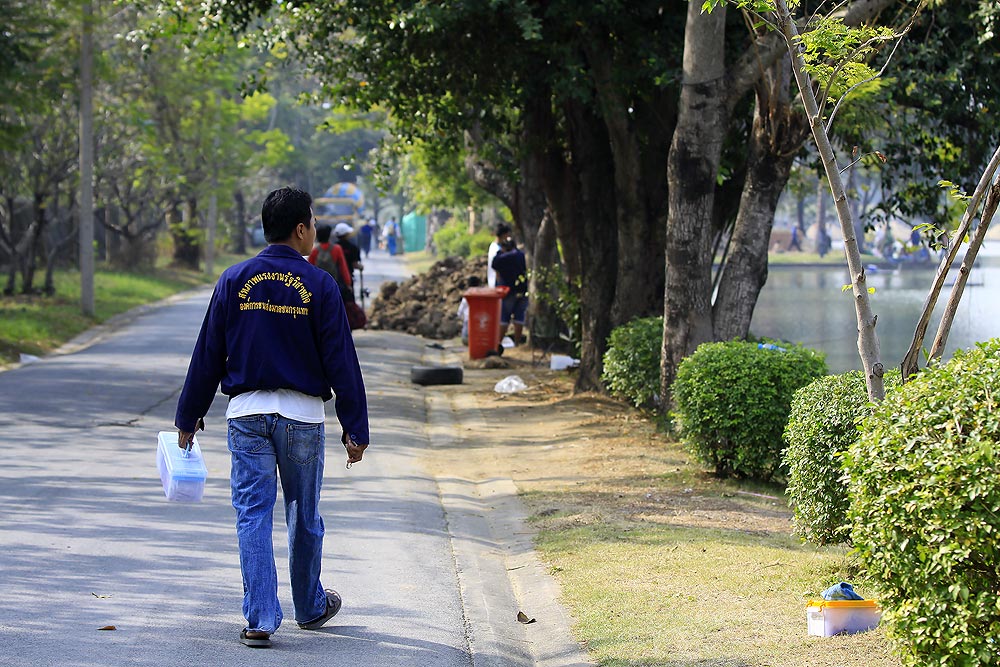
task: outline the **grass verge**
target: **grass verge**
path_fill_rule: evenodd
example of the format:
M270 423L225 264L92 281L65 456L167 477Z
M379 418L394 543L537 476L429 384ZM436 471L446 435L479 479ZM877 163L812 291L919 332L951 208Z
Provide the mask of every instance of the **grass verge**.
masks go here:
M216 259L217 274L211 276L196 271L160 268L140 273L123 272L100 269L95 273L95 317L82 315L80 303L80 275L78 271L56 271L54 278L56 292L53 296L35 295L0 296L0 365L18 362L21 353L40 356L50 352L80 333L116 315L141 305L154 302L193 287L214 282L221 270L244 257L234 255L224 255Z
M562 586L563 600L575 619L574 633L602 667L900 667L883 629L857 635L825 638L807 636L806 601L840 580L851 581L865 597L877 597L871 586L857 576L845 548L809 546L791 535L790 512L781 487L717 479L691 458L681 445L657 431L652 420L624 404L596 395L572 395L569 376L522 365L509 369L468 372L455 401L474 400L484 420L462 421L466 430L460 456L443 456L445 473L474 479L508 475L516 482L537 533L536 549ZM530 388L514 395L497 395L492 384L515 371Z

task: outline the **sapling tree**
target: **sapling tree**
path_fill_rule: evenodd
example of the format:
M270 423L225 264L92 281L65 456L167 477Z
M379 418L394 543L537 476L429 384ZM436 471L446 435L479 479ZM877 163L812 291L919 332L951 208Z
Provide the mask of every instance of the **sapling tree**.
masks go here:
M800 95L810 129L824 168L833 198L844 241L844 250L850 276L858 328L858 348L864 371L868 393L874 401L884 398L884 370L876 328L877 316L872 310L869 289L856 232L857 228L854 210L850 204L842 177L842 170L830 139L830 129L840 105L848 93L878 77L864 63L878 45L897 36L891 28L875 28L868 26L849 28L836 18L826 17L820 19L815 29L814 52L839 55L839 61L829 65L829 57L819 64L807 65L805 56L809 49L794 20L785 0L736 0L736 4L743 10L766 22L779 31L784 38L792 63L792 70ZM824 117L825 106L832 86L839 78L845 81L847 89L828 117ZM811 71L825 78L822 102L817 97L817 86ZM702 8L710 11L725 0L706 0Z
M880 46L894 42L897 47L908 30L868 26L848 27L836 16L819 17L806 33L801 33L786 0L736 0L733 4L779 31L784 38L792 63L792 69L812 134L825 170L843 235L845 256L850 276L858 328L858 348L864 371L869 398L877 402L884 398L884 367L876 331L877 315L873 312L869 296L874 289L868 287L856 231L858 227L841 174L854 163L841 167L830 139L830 129L841 106L848 95L882 75L891 60L891 53L878 73L865 64ZM1000 186L991 184L1000 162L999 147L982 177L959 228L953 236L927 297L910 349L902 363L903 379L917 370L917 359L932 311L944 284L944 279L976 215L980 201L989 192L979 226L972 238L929 355L932 359L941 355L970 270L983 240L990 220L1000 201ZM844 90L828 116L825 112L832 88L838 83ZM726 0L706 0L702 8L709 12ZM879 160L887 159L880 153L876 153ZM914 15L924 6L920 2Z
M970 197L960 196L968 201L966 211L958 228L952 236L947 252L942 258L933 281L924 302L911 344L902 362L901 368L904 382L918 370L919 356L932 313L945 283L945 279L974 220L980 203L986 197L979 224L971 238L933 342L928 355L930 359L939 358L942 354L970 272L983 242L987 230L1000 202L1000 183L993 182L1000 164L1000 148L998 146L982 175L975 191Z

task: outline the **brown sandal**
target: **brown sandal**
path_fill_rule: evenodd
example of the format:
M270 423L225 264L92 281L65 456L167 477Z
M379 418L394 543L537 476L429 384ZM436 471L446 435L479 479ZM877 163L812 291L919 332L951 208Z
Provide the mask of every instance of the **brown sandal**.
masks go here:
M240 642L248 647L257 648L270 648L272 644L269 633L262 631L256 631L245 629L240 633Z

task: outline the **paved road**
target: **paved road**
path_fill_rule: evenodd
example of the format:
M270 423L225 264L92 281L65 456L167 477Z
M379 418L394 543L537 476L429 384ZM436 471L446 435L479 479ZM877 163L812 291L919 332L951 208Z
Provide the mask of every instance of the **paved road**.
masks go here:
M0 440L4 455L0 483L0 664L71 667L196 664L218 666L317 664L427 667L582 664L564 628L534 628L510 622L518 606L503 558L530 558L530 545L497 542L515 529L485 520L484 497L496 506L511 502L510 492L451 480L446 488L420 470L417 460L434 430L449 419L446 409L436 412L422 389L409 383L409 367L439 353L415 337L387 332L359 332L356 339L369 392L373 445L363 463L347 471L339 447L329 447L323 509L326 525L324 583L341 591L346 606L328 628L311 633L294 627L286 578L279 577L281 600L287 616L271 650L251 650L237 643L242 593L229 493L223 397L218 397L199 436L210 472L204 499L199 505L166 502L155 469L156 432L171 429L176 400L210 292L205 288L146 311L78 350L0 373ZM401 276L399 265L381 253L367 260L366 286ZM288 570L280 506L275 521L275 547L280 574ZM546 581L529 581L527 586L549 597ZM330 403L329 433L339 432Z

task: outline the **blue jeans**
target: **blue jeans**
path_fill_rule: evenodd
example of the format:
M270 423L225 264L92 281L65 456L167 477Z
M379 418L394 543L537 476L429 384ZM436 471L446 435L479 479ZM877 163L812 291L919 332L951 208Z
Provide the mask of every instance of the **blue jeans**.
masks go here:
M280 626L283 616L277 595L277 576L272 543L272 519L279 477L284 497L292 596L297 622L309 622L326 611L326 598L320 579L324 524L318 510L324 467L325 430L323 424L310 424L287 419L277 414L263 414L229 419L228 424L228 443L232 460L231 478L232 500L237 516L237 532L244 589L243 611L249 629L273 633Z

